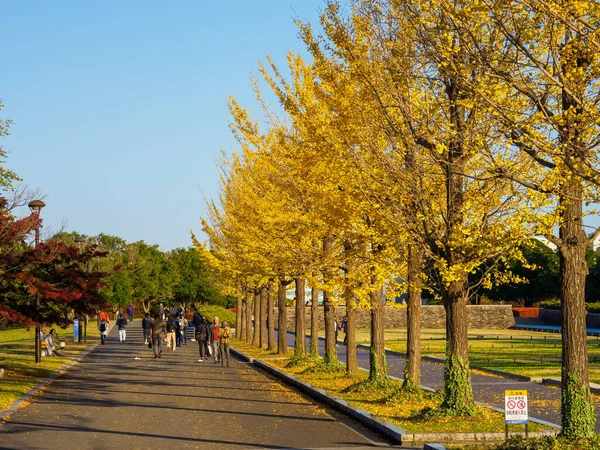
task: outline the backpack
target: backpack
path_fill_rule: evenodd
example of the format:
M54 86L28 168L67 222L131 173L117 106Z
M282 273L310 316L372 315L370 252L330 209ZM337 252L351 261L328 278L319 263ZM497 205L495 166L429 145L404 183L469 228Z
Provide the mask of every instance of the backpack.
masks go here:
M106 331L106 322L103 320L100 325L99 328L100 331L102 332Z

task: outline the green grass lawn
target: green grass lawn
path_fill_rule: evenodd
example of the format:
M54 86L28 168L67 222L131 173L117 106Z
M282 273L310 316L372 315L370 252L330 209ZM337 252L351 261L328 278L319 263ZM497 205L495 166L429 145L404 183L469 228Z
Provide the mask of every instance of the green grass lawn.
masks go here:
M0 368L5 369L5 376L0 381L0 410L3 410L34 386L42 379L50 375L64 364L95 342L99 341L99 334L95 322L89 321L87 329L87 344L78 344L73 342L73 328L62 329L55 327L59 335L57 342L57 349L60 340L64 340L66 344L65 350L60 351L61 357L54 356L48 357L43 357L41 364L35 364L35 346L34 342L35 332L33 328L29 330L23 328L0 330Z
M560 377L561 365L561 339L559 334L553 333L534 332L522 330L511 330L475 329L469 331L469 353L471 365L484 367L537 378L544 377ZM433 356L445 356L445 331L436 329L423 329L421 333L421 347L422 355ZM590 360L589 369L591 383L600 383L600 340L595 337L588 339L588 352ZM385 329L386 347L392 350L402 352L406 352L406 329ZM357 330L357 342L369 344L369 329ZM338 338L343 339L343 332ZM477 338L483 335L483 339Z

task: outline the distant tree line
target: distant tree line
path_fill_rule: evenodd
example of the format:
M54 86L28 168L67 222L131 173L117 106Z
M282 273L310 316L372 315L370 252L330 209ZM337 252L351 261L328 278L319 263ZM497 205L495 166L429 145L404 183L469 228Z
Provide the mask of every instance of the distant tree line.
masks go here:
M541 302L551 300L558 300L560 296L560 289L559 254L537 239L533 239L522 247L522 253L526 262L511 260L508 265L510 271L524 281L517 283L509 283L497 286L490 289L482 289L480 295L494 301L502 301L513 304L521 304L525 306L534 306ZM589 247L586 253L588 272L586 279L585 299L587 303L594 303L600 301L600 254Z
M213 304L225 307L228 299L215 288L215 275L206 262L206 257L199 251L193 248L179 248L169 251L161 251L158 245L149 244L143 241L138 241L129 243L120 237L103 234L96 236L85 236L74 233L62 233L54 238L72 246L77 238L83 238L82 248L95 248L106 255L89 262L91 269L106 273L103 286L100 291L110 308L114 310L132 304L139 311L150 312L153 306L162 303L166 306L182 305L188 310L202 304Z

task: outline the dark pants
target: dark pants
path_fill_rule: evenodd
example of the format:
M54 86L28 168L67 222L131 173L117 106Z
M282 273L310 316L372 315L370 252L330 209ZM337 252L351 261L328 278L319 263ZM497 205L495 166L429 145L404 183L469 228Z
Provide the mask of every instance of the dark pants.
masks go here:
M106 335L101 332L100 336L101 342L102 345L106 344Z
M178 347L182 345L182 332L180 331L176 331L176 346L178 346Z
M148 339L149 332L148 328L144 328L143 331L144 339L145 343Z
M229 343L221 343L220 345L221 359L222 366L225 366L225 359L227 360L226 365L228 368L230 365L230 347Z
M133 321L133 313L129 313L129 320L130 322Z
M162 337L156 336L152 336L152 344L153 350L155 357L160 356L162 352Z
M208 358L208 354L207 343L205 340L198 340L199 348L199 355L201 359Z

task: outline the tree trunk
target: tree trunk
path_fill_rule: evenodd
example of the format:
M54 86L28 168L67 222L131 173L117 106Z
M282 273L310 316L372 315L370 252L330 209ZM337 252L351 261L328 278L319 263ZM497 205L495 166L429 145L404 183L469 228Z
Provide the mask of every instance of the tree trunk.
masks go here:
M242 311L243 307L242 306L243 300L240 292L239 294L239 291L236 297L236 334L235 334L237 339L240 339L242 328L241 323L242 325Z
M254 291L254 316L252 345L259 347L261 346L260 337L261 310L260 305L260 289L256 288Z
M246 321L245 330L245 341L249 343L251 340L251 336L252 324L251 320L252 316L252 292L249 288L246 291L246 306L245 317Z
M247 312L247 297L244 289L243 295L241 298L241 308L239 312L240 316L240 325L239 332L236 333L239 340L244 341L246 340L246 328L247 318L246 320Z
M349 289L349 293L346 297L346 332L345 336L347 360L346 361L346 372L348 377L355 377L358 373L356 346L356 330L355 311L354 294L352 289Z
M310 357L319 357L318 336L319 329L318 312L318 290L315 286L311 286L311 326L310 349Z
M287 284L284 278L280 278L278 285L278 340L277 353L281 355L287 355L287 311L286 288Z
M408 294L407 317L407 358L404 376L403 388L410 390L419 388L420 384L420 364L421 360L420 343L421 315L421 276L423 253L423 249L417 244L410 244L408 247L408 259L407 263L408 275Z
M356 349L355 318L355 309L354 296L353 281L351 276L354 269L350 253L353 247L351 241L345 239L344 246L344 250L347 255L345 265L345 275L346 281L344 289L344 299L346 306L346 328L345 333L346 355L346 373L348 377L356 377L358 370Z
M385 352L384 337L384 317L383 294L383 286L370 293L371 307L371 328L370 332L371 336L370 361L369 382L376 383L386 382L387 378L387 368Z
M335 334L335 304L332 298L332 294L326 291L323 292L324 305L325 339L325 349L324 360L328 363L337 361L337 356Z
M595 436L595 421L594 404L589 388L585 296L585 281L588 270L585 255L588 244L588 238L583 227L582 210L583 187L581 179L573 177L563 184L563 192L559 199L559 207L562 215L558 233L563 245L559 246L562 321L562 434L573 439Z
M332 363L337 362L337 357L335 333L335 305L332 293L325 290L323 294L325 332L325 350L324 359L325 363ZM333 240L329 238L325 238L323 241L323 250L326 258L333 248ZM329 282L329 269L325 268L323 271L324 281L325 283Z
M260 330L260 336L261 348L267 348L268 344L267 327L268 315L267 317L268 307L268 294L266 286L262 286L260 290L261 315Z
M301 278L295 278L295 286L296 302L295 309L295 337L294 358L301 359L306 356L306 346L305 313L305 280Z
M468 323L466 307L467 298L466 291L466 274L463 280L451 282L443 292L443 300L446 313L446 326L447 344L446 359L444 369L444 400L441 408L451 411L453 415L472 415L475 406L472 388L468 356Z
M276 352L277 346L275 336L275 330L274 303L275 303L272 283L269 283L268 288L268 310L267 314L268 322L268 350L272 352Z

